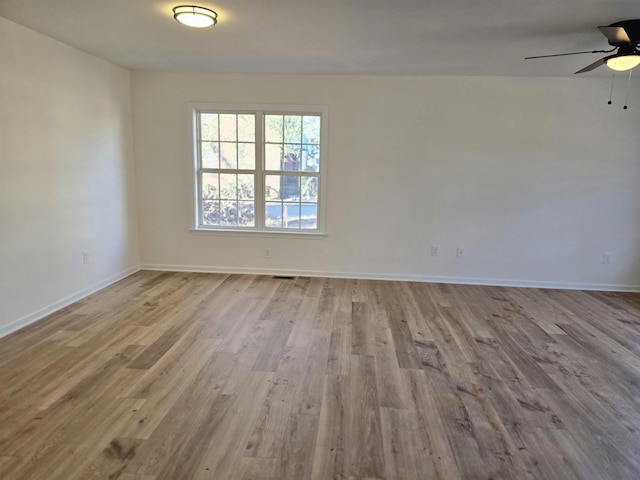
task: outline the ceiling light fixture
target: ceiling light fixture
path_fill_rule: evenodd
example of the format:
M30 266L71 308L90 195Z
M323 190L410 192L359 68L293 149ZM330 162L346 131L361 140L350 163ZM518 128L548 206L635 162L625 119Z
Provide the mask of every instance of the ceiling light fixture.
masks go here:
M640 64L640 54L631 54L629 55L624 55L611 57L606 60L606 65L611 69L617 71L626 71L634 68Z
M199 28L208 27L216 24L218 15L215 11L203 7L192 5L181 5L173 8L174 18L179 22L187 26Z

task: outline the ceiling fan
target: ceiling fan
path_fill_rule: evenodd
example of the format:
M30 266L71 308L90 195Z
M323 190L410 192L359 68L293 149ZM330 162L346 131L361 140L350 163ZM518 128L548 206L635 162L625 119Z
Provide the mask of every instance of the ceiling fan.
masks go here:
M602 26L596 27L607 37L609 45L614 47L609 50L596 50L527 57L525 59L545 58L552 57L572 55L592 53L608 53L615 52L596 61L576 72L578 74L590 71L605 64L610 68L616 71L624 71L632 69L640 64L640 19L616 22L608 26Z

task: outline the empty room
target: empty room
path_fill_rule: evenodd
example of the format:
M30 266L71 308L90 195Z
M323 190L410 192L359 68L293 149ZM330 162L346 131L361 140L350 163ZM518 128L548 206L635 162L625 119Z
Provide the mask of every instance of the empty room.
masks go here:
M148 0L0 0L0 479L5 480L139 479L290 480L640 479L640 214L640 5L627 0L544 1L223 0L193 4Z

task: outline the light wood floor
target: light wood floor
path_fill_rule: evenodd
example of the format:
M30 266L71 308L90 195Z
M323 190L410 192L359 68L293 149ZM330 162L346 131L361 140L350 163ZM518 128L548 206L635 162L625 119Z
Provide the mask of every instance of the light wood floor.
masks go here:
M640 479L640 295L312 278L279 279L259 276L140 272L0 341L0 479L172 479L260 480L307 479Z

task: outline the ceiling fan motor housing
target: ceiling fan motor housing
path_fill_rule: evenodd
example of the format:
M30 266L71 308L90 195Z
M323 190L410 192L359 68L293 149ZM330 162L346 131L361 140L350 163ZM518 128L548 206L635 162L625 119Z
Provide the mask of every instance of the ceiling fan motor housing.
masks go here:
M608 43L613 46L620 47L630 46L635 47L640 43L640 19L636 19L632 20L629 20L617 22L612 24L608 27L601 28L608 39ZM609 28L614 32L619 29L623 30L620 35L610 35L602 29L604 28ZM624 35L625 32L628 39Z

